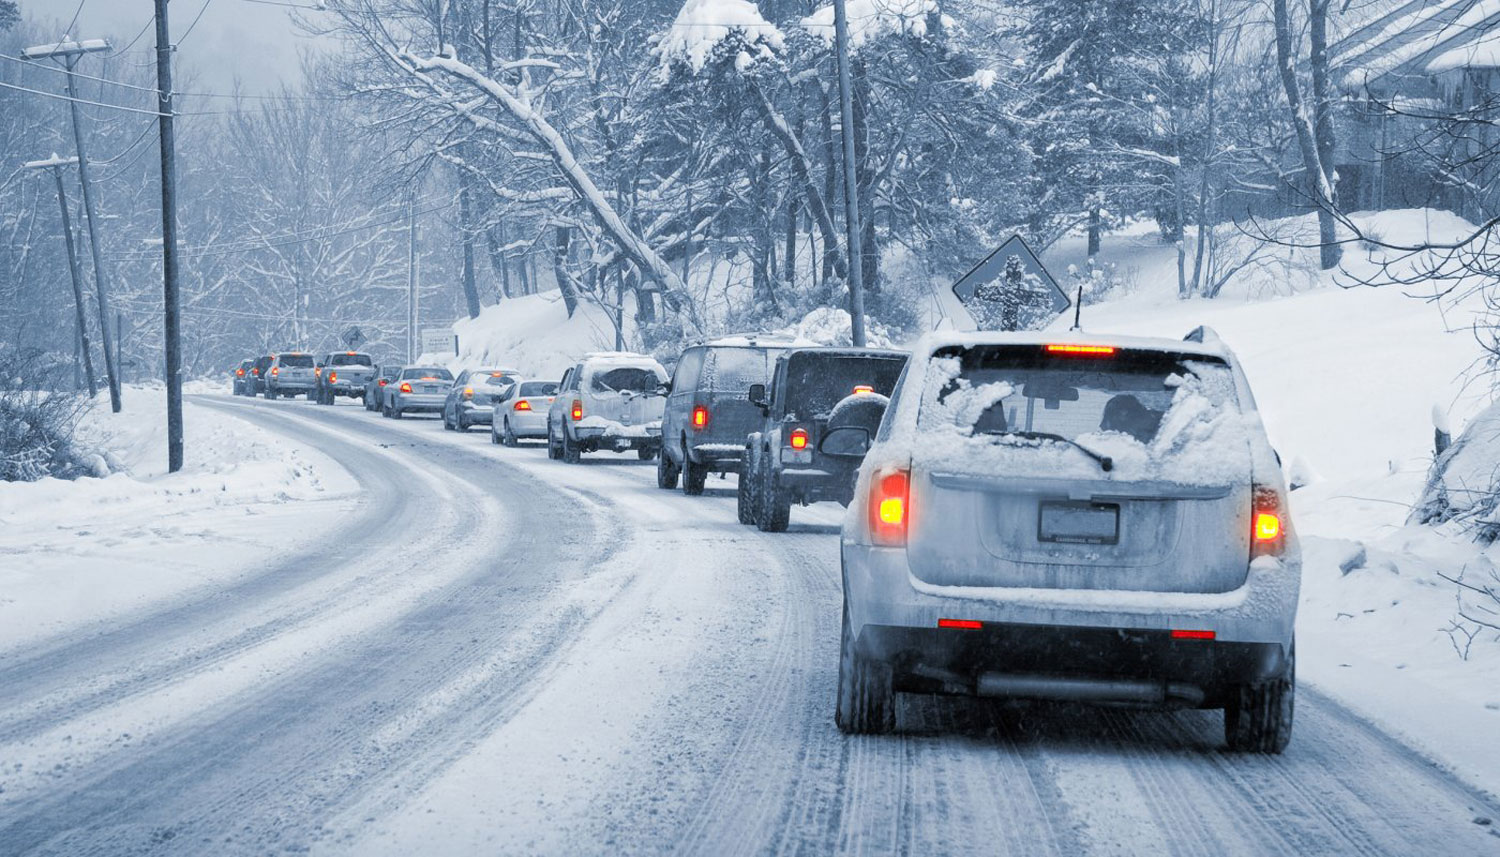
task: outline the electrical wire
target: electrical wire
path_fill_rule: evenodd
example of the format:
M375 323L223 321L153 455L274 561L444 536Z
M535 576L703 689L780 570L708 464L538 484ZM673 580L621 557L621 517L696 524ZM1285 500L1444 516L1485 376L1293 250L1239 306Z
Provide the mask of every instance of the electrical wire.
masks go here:
M166 115L154 110L147 110L69 97L67 96L19 86L0 81L0 87L28 93L54 99L92 106L160 117Z
M176 47L180 48L181 44L186 41L188 37L197 25L206 10L212 2L212 0L205 0L197 15L190 24L187 29L176 41Z
M86 2L86 0L80 0L70 22L65 30L65 36L71 34L77 22L82 9Z

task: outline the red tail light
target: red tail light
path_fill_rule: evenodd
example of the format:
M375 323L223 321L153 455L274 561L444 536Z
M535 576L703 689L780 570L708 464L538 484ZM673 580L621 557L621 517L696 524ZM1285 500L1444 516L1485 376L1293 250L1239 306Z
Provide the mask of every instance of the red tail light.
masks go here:
M467 400L471 400L473 397L473 391L472 387L467 387L463 389L462 397Z
M253 375L257 377L260 375L260 371L259 367L254 367L251 371Z
M315 377L321 377L322 371L322 367L315 367Z
M691 421L694 429L699 430L706 428L709 420L709 412L707 407L699 405L693 409Z
M399 391L403 393L412 393L412 388L409 382L404 382L399 386Z
M1253 487L1251 558L1279 555L1284 550L1285 534L1281 518L1282 510L1279 492L1275 488L1258 484Z
M575 399L572 403L570 412L572 420L577 421L583 419L583 409L581 400Z
M237 377L243 377L245 373L245 370L241 368L236 370Z
M938 621L938 628L974 630L982 629L983 625L982 622L975 620L967 620L940 618Z
M383 387L388 384L388 379L381 378L377 380L378 386Z
M328 383L335 383L337 380L337 371L331 371L328 376Z
M1086 356L1111 356L1115 354L1116 348L1112 346L1075 344L1047 344L1046 349L1047 353Z
M279 375L279 367L272 367L270 374L274 377Z
M527 400L523 399L518 401L513 405L513 410L519 412L528 412L532 410L531 403Z
M807 430L803 428L797 428L791 432L789 439L789 445L795 450L803 450L808 446L809 440L809 436Z
M872 542L882 546L905 546L910 518L909 499L909 472L902 470L876 472L872 480L869 507Z

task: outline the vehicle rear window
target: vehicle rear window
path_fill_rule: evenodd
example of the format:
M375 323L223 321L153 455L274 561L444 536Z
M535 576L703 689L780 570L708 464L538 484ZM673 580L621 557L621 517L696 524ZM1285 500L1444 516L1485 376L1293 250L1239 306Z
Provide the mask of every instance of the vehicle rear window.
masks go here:
M484 383L491 386L504 387L513 385L516 381L516 376L504 373L492 374L484 376Z
M773 349L738 347L715 347L708 351L701 375L698 389L714 392L730 392L748 394L748 388L753 384L768 382L774 368L775 360L784 349Z
M361 354L335 354L330 357L329 365L334 366L372 366L373 362L369 355Z
M905 355L880 356L818 354L795 354L788 361L784 399L786 413L797 419L824 419L837 403L855 392L855 387L870 387L870 391L889 397L906 362Z
M453 381L453 376L447 369L434 367L424 368L419 367L403 369L400 376L401 380L432 378L444 381Z
M313 368L314 364L314 359L312 355L304 354L289 354L287 355L281 355L279 359L279 365L284 367L299 368Z
M557 382L523 382L520 387L519 393L522 397L555 395L559 386Z
M1149 446L1179 421L1166 419L1170 410L1193 398L1192 407L1204 411L1238 411L1232 375L1227 364L1216 358L1143 350L1122 350L1108 356L1051 355L1038 346L955 346L935 352L928 381L929 394L921 405L920 428L953 427L964 435L1029 438L1049 435L1071 440L1090 435L1124 436Z
M593 373L590 383L592 391L598 393L621 392L647 393L656 391L664 379L654 370L642 367L619 367Z

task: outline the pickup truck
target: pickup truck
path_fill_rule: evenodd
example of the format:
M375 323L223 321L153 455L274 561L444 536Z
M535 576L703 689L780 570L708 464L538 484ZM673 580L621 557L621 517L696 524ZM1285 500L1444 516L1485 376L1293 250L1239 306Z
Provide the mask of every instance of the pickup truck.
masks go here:
M333 405L337 397L362 398L368 381L375 374L375 366L370 354L353 351L327 353L318 362L315 368L316 382L314 397L319 404Z

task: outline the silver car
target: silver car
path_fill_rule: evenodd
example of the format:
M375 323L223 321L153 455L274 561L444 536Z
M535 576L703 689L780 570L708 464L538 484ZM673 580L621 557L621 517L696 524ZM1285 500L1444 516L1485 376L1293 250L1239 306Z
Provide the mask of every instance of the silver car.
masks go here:
M577 463L582 453L603 450L623 451L634 448L642 460L652 460L661 448L661 425L668 383L665 369L653 358L640 354L608 352L591 354L565 373L558 394L549 411L547 436L549 457Z
M866 454L841 536L844 611L836 721L848 733L893 730L897 691L1050 699L1163 708L1224 709L1226 742L1232 750L1279 753L1290 739L1294 696L1294 625L1302 565L1277 456L1269 444L1245 377L1230 350L1201 327L1185 340L1048 337L1040 333L935 334L918 344L874 439L860 426L831 431L819 441L825 454Z
M447 369L440 367L403 367L395 380L391 381L382 389L383 399L382 415L390 418L401 419L407 413L419 412L440 413L453 376Z
M463 370L447 391L441 413L444 429L467 431L472 425L490 425L495 402L509 392L519 378L518 370L498 368Z
M547 437L547 425L548 413L555 400L559 385L557 381L522 381L512 386L495 404L495 414L491 424L491 442L514 448L520 439L543 439Z

